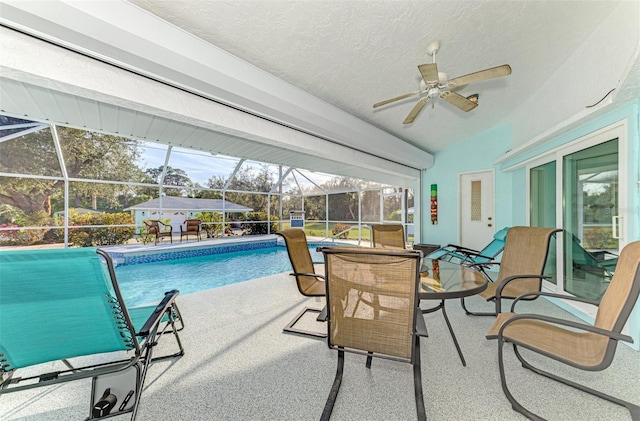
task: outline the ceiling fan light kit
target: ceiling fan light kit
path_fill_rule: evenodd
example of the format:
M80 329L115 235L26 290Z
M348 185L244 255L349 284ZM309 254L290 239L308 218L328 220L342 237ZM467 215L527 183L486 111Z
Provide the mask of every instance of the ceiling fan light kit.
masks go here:
M511 74L511 67L507 64L487 69L450 79L446 73L437 71L436 54L439 50L440 42L433 42L427 48L427 53L434 58L432 63L418 65L418 69L422 77L418 91L405 94L375 103L372 108L377 108L384 105L417 95L421 97L411 110L402 124L411 124L422 110L429 100L438 97L466 112L470 111L478 106L478 93L466 97L459 94L454 90L460 90L470 84L498 77L506 76Z

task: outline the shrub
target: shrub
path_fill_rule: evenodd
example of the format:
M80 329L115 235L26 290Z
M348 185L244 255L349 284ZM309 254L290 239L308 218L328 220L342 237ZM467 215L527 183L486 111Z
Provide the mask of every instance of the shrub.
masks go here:
M75 215L70 223L69 236L69 243L77 247L88 247L95 246L124 244L130 240L135 235L135 227L131 226L109 226L93 228L71 228L72 225L125 225L134 223L132 216L128 213L110 213Z
M207 238L214 238L222 236L222 214L217 212L204 212L196 214L196 217L202 221L201 229L205 232Z
M245 216L245 221L259 221L254 223L246 223L246 229L249 233L251 235L274 233L278 231L278 217L274 215L270 215L271 222L270 227L267 221L269 217L268 213L262 212L250 212Z
M347 239L349 235L349 231L348 231L351 226L349 225L337 223L333 228L332 231L332 235L337 238L343 239ZM337 234L342 233L339 235ZM346 232L341 232L344 231Z

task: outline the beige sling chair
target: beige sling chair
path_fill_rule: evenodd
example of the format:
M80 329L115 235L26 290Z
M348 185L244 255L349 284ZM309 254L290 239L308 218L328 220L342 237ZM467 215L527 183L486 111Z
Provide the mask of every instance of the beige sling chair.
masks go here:
M466 313L470 315L493 316L501 312L501 299L512 299L526 292L541 290L544 269L549 249L551 239L553 234L561 230L552 228L532 227L519 226L510 228L507 233L504 251L500 262L486 262L469 265L481 269L486 274L485 270L493 265L499 265L500 269L495 282L489 282L487 289L478 295L488 300L495 302L495 312L473 312L467 309L464 298L460 300Z
M371 368L371 357L380 357L412 364L417 415L419 420L426 420L420 368L420 336L426 336L426 328L419 307L418 289L421 251L347 247L321 247L325 260L325 270L327 291L328 347L338 351L338 363L334 382L320 420L329 420L339 391L343 375L345 351L367 355L366 367Z
M488 339L498 338L498 355L500 376L503 390L513 409L531 419L538 420L542 418L523 407L513 396L507 388L503 359L503 346L505 342L512 343L516 355L524 367L544 376L609 401L628 408L634 421L640 420L640 406L614 397L534 367L519 353L519 346L526 349L581 370L592 371L600 371L606 369L612 362L618 341L634 342L631 337L621 333L624 326L640 294L640 240L627 245L622 251L612 280L599 303L575 297L544 292L536 292L535 296L548 296L560 299L587 303L597 307L594 325L575 322L539 314L515 314L514 309L524 295L516 298L511 307L511 312L500 314L487 334ZM638 372L629 374L638 376ZM525 295L530 297L531 293Z
M404 249L406 248L404 230L403 225L399 224L372 224L371 226L373 247L378 248L395 248Z
M290 261L293 271L290 275L295 277L297 286L299 291L303 296L312 297L321 297L325 296L325 288L324 275L315 273L315 268L309 250L305 234L302 229L292 228L275 233L284 239ZM326 337L326 333L320 333L304 329L294 327L308 312L319 313L316 321L324 321L326 317L326 310L320 310L312 308L306 308L301 312L283 329L287 332L319 337Z

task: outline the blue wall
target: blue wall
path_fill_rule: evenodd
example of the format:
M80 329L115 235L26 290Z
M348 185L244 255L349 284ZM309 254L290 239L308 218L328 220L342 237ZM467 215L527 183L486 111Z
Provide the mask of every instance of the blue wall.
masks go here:
M424 209L421 242L439 244L457 243L458 235L458 173L465 172L495 169L495 223L497 228L508 226L526 225L527 214L526 203L526 170L525 166L509 171L503 170L532 158L617 122L626 119L628 130L628 143L627 160L628 170L627 201L628 215L627 222L628 242L640 240L640 186L637 182L640 178L640 99L635 99L565 133L549 140L496 166L492 163L511 149L512 135L510 126L497 127L459 142L440 152L436 153L434 166L423 174L422 209ZM629 322L630 334L634 339L633 349L640 349L640 304L637 304ZM429 189L431 184L438 184L438 225L431 225L429 214ZM577 313L572 309L567 309L572 313L589 321L588 317Z
M435 154L434 166L423 173L422 208L424 212L421 241L425 243L440 244L457 243L458 235L458 173L465 172L487 170L494 168L493 161L511 149L511 126L501 126L490 130L457 143ZM496 203L511 203L513 173L495 173L495 187ZM430 188L431 184L437 184L438 192L438 225L431 225L429 211ZM509 224L514 219L511 206L497 206L496 208L495 221L496 227L502 227Z

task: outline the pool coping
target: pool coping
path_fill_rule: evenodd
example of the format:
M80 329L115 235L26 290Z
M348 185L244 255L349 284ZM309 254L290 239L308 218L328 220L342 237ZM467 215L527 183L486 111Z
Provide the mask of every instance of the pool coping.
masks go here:
M123 246L106 246L100 248L108 253L117 265L129 265L202 256L278 246L278 237L274 235L261 235L242 238L224 239L211 239L194 242L176 243L161 243L157 245Z
M246 236L235 238L221 238L181 243L161 243L157 245L104 246L100 248L109 254L116 265L131 265L186 258L235 252L280 246L285 247L284 240L273 234L268 235ZM309 238L309 246L333 244L325 241L314 241Z

